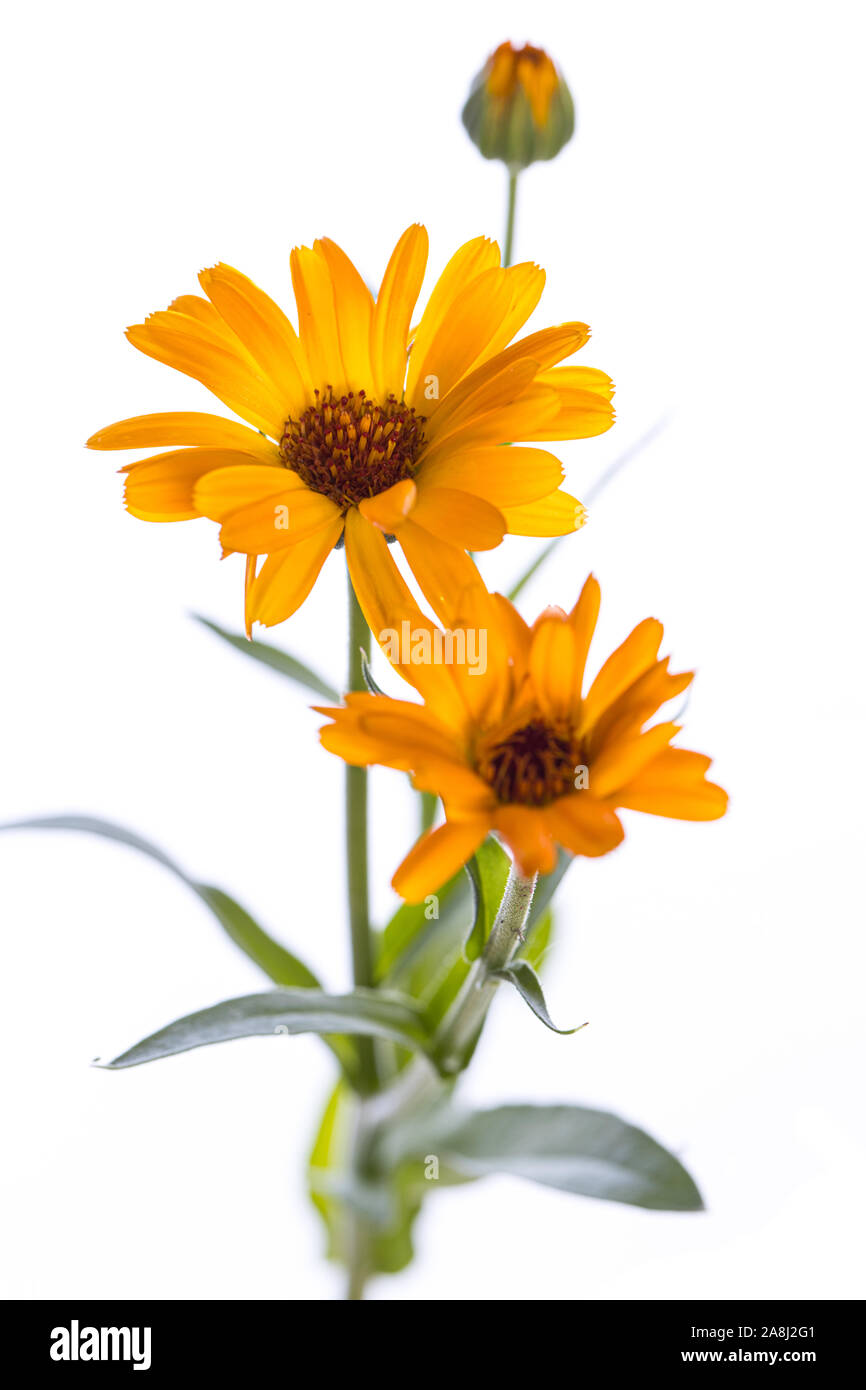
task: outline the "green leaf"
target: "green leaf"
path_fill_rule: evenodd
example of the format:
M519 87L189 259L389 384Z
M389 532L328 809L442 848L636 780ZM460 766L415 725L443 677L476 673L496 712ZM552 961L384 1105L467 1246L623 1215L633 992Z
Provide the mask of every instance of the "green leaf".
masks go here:
M668 418L663 415L639 439L630 445L610 463L601 475L583 496L583 502L588 506L593 504L617 474L624 468L659 436L667 426ZM560 536L553 539L545 546L508 592L507 596L510 601L514 602L528 582L546 563L564 537Z
M383 696L385 693L375 680L372 673L372 666L366 651L362 647L360 651L361 665L361 673L368 692L378 696Z
M212 621L198 614L192 614L197 621L228 643L239 652L267 666L334 704L340 704L340 696L336 689L310 668L280 649L257 640L249 640L243 635L231 633Z
M470 933L464 945L465 957L471 961L479 957L487 940L501 902L508 874L509 859L493 836L489 835L465 866L473 889L474 919Z
M292 953L269 936L240 904L219 888L194 880L160 848L123 826L85 815L61 815L34 818L0 825L0 831L20 829L67 830L91 834L123 844L144 854L172 872L206 904L229 936L274 982L282 986L320 988L320 982L310 969Z
M400 1146L401 1153L389 1152L390 1162L434 1152L455 1171L471 1178L504 1173L571 1193L655 1210L694 1211L704 1208L697 1186L678 1159L641 1130L606 1112L567 1105L515 1105L463 1113L444 1106L395 1132L391 1140Z
M554 924L553 910L549 907L534 924L527 927L525 942L518 948L517 957L526 960L536 972L540 971L548 956L552 943Z
M540 982L532 966L527 960L518 958L502 969L493 973L493 977L511 983L517 990L534 1014L551 1030L559 1034L573 1034L586 1024L564 1030L558 1027L551 1021Z
M329 995L319 990L286 989L239 997L183 1017L146 1038L108 1063L98 1063L109 1069L120 1069L184 1052L198 1047L245 1037L309 1033L361 1035L383 1037L409 1048L422 1049L428 1040L421 1016L411 999L374 991L358 990L346 995Z

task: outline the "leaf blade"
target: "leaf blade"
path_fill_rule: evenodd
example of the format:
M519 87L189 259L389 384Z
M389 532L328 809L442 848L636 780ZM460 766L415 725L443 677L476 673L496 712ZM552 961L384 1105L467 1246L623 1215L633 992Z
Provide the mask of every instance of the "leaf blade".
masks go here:
M345 995L329 995L317 990L290 989L270 991L231 999L173 1021L109 1061L94 1063L104 1069L117 1071L201 1047L252 1036L291 1035L303 1033L360 1035L383 1037L419 1051L428 1042L420 1015L411 1000L374 991L358 991Z
M250 640L240 634L232 633L200 614L192 614L193 618L242 654L257 661L332 703L339 704L340 696L337 690L321 676L303 663L275 646L255 640Z
M556 1026L550 1017L541 984L531 964L525 959L517 958L501 969L492 973L493 977L513 985L535 1016L550 1030L561 1035L570 1035L580 1030L586 1024L564 1029Z

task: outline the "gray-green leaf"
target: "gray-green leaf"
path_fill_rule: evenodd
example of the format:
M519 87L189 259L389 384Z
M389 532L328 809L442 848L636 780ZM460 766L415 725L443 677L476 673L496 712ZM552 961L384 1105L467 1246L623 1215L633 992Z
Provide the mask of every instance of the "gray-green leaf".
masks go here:
M515 987L534 1014L551 1030L559 1034L573 1034L586 1024L565 1029L559 1028L552 1022L547 1007L541 984L532 966L527 960L517 958L504 968L493 973L494 977L510 983Z
M411 999L381 992L360 990L344 995L330 995L318 990L286 988L232 999L176 1020L107 1063L96 1063L111 1069L126 1068L207 1045L252 1036L306 1034L359 1034L386 1038L408 1048L422 1049L428 1041L421 1016Z
M310 690L331 703L338 704L341 699L336 689L306 665L277 647L255 640L250 640L240 634L231 633L212 621L198 614L192 614L196 620L225 641L242 654L263 664Z
M393 1136L400 1146L401 1154L389 1153L390 1160L436 1152L441 1161L468 1177L508 1174L571 1193L655 1210L694 1211L704 1208L698 1188L679 1160L643 1131L609 1113L568 1105L539 1105L519 1104L462 1113L444 1105Z

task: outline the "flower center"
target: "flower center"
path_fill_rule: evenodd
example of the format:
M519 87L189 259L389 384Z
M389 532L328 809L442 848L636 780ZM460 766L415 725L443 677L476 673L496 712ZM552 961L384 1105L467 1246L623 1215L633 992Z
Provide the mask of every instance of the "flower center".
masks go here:
M576 767L582 762L569 731L556 729L543 719L535 718L500 741L488 745L477 760L477 770L492 788L501 803L517 803L535 806L545 805L575 789Z
M299 474L308 487L327 496L344 509L380 493L412 475L424 441L423 427L427 420L389 394L383 405L372 402L363 390L336 397L329 386L324 392L315 391L316 403L305 410L298 419L287 419L280 442L280 454L286 466Z

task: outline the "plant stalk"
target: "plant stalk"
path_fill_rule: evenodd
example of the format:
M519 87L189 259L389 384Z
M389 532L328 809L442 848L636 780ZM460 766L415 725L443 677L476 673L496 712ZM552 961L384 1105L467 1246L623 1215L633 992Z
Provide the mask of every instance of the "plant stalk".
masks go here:
M505 238L503 258L503 266L511 266L513 252L518 176L519 178L519 170L509 168L508 177L508 191Z

